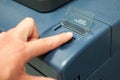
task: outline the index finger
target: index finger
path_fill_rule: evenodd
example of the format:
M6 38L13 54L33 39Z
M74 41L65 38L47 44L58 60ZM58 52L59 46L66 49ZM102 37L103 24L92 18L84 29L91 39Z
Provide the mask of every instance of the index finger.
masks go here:
M41 55L49 51L54 49L68 41L72 38L73 34L70 32L66 32L68 33L62 33L58 35L53 36L45 38L30 42L27 44L27 53L28 59L30 59L37 56Z

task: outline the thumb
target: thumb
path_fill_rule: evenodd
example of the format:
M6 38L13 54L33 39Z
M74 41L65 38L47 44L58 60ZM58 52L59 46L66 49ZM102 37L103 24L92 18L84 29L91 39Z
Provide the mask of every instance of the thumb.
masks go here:
M32 18L27 18L29 17L26 18L20 22L17 26L18 27L15 27L14 35L19 38L23 40L23 41L27 41L29 38L32 39L37 39L39 35L38 36L38 31L34 21Z

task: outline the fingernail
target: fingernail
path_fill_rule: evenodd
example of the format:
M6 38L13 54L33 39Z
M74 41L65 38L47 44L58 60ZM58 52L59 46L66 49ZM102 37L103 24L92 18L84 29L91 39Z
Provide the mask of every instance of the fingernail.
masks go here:
M27 17L23 20L30 20L34 21L33 18L29 17Z
M55 80L57 79L50 78L50 80Z
M70 37L74 36L73 35L73 33L71 32L66 32L66 35Z

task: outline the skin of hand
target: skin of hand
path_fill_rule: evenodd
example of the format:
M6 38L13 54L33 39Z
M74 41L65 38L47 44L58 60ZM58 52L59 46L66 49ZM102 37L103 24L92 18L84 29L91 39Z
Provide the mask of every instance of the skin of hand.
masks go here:
M35 57L43 54L58 47L59 46L68 41L72 38L73 34L70 32L63 33L49 37L43 38L38 39L38 33L34 20L31 18L29 18L27 17L19 23L16 27L9 30L5 32L0 33L0 80L54 80L54 79L46 77L34 76L27 74L25 70L25 66L29 60Z

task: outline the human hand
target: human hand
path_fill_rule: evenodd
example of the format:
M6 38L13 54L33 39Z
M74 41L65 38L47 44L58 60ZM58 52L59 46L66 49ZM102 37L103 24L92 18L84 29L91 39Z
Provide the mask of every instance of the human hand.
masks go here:
M18 24L17 27L14 28L5 32L0 33L0 80L54 80L54 79L46 77L34 76L27 74L25 70L25 66L29 60L33 58L34 57L41 55L53 49L54 49L59 46L66 42L72 38L73 34L69 32L67 33L61 33L61 34L49 37L38 39L38 33L34 20L31 18L26 18Z

